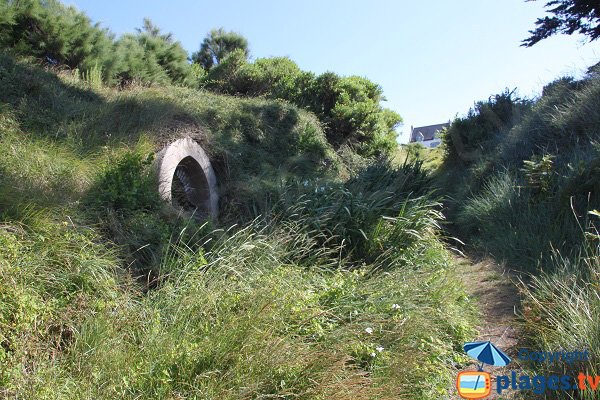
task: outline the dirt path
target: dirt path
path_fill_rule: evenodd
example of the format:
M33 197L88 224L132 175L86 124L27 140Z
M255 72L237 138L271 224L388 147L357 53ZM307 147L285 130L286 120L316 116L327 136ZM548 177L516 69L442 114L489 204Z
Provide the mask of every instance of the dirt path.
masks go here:
M497 399L501 398L495 393L495 381L494 376L499 375L510 374L510 370L519 369L516 357L518 349L517 312L519 305L518 290L512 282L509 272L500 265L489 259L474 262L462 257L458 262L460 270L466 289L478 306L481 313L480 318L481 324L477 327L479 334L473 341L490 341L512 358L511 364L505 368L488 367L484 369L492 374L492 395L486 399ZM515 393L502 393L502 399L514 399ZM474 363L465 370L476 370L478 364ZM460 398L454 390L451 398Z

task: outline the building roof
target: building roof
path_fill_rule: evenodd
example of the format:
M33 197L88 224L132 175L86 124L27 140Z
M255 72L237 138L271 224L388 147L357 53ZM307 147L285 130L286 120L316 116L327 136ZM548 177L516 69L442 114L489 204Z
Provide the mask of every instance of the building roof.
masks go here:
M450 122L420 127L414 127L411 131L410 142L414 142L417 141L417 134L421 133L424 141L433 140L438 132L450 126Z

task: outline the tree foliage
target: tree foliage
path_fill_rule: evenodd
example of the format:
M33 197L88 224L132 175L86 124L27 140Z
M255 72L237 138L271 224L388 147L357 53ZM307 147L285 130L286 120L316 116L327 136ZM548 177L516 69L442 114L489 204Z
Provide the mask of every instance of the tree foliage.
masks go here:
M92 24L89 18L72 7L66 7L54 0L22 0L18 1L0 0L0 45L4 48L10 48L19 53L44 59L51 63L59 63L72 68L79 67L85 69L97 64L107 70L111 70L113 37L107 29L103 29L97 24Z
M356 76L342 77L329 71L319 76L301 69L287 57L262 58L248 63L248 41L236 32L227 32L223 28L212 30L205 38L199 51L192 56L193 64L189 63L187 53L171 34L163 32L148 19L137 32L123 35L116 40L110 31L95 24L84 14L73 7L63 5L57 0L0 0L0 46L17 54L35 57L46 62L80 70L82 76L95 77L94 81L115 84L138 82L143 84L182 85L197 87L201 84L205 89L227 94L281 99L313 112L323 125L328 141L337 148L346 146L365 156L376 156L389 153L397 147L395 127L402 121L398 114L381 106L384 100L381 87L365 78Z
M208 71L214 66L222 62L228 55L237 50L242 50L246 59L249 54L247 39L238 33L225 31L222 27L218 29L213 29L204 39L201 45L200 50L192 55L192 61L201 65L204 69Z
M443 141L445 145L445 161L449 164L469 164L477 160L481 156L482 152L496 145L496 140L498 135L507 131L518 121L525 112L531 108L531 101L515 97L515 91L506 89L503 93L492 96L485 101L477 101L465 117L457 117L443 135Z
M587 36L593 41L600 37L600 1L596 0L552 0L545 4L548 13L553 14L551 17L538 18L536 22L537 28L529 32L532 36L522 41L522 46L530 47L542 40L556 34L566 34L570 35L577 32Z
M166 84L170 83L194 85L195 81L190 65L187 60L187 53L179 42L174 41L171 34L162 34L159 28L152 23L149 19L145 19L143 27L137 30L137 34L125 34L115 44L116 56L120 63L117 78L122 81L129 81L135 79L146 82Z
M208 90L235 95L260 96L285 100L314 112L324 126L328 140L334 147L349 146L362 155L367 156L376 156L389 153L397 147L395 129L401 121L400 116L391 110L383 108L380 103L385 100L381 87L365 78L356 76L342 77L332 72L327 72L318 76L302 70L291 60L285 57L261 58L252 63L247 62L242 51L233 52L218 65L212 68L207 75L205 86Z
M115 41L114 35L107 29L95 24L83 13L71 6L65 6L56 0L0 0L0 46L18 54L35 57L51 64L62 65L86 73L91 70L101 70L104 82L113 84L136 80L146 84L158 83L196 85L197 80L187 59L187 53L178 42L174 41L170 34L161 34L160 29L147 20L143 21L145 25L134 34L127 34Z

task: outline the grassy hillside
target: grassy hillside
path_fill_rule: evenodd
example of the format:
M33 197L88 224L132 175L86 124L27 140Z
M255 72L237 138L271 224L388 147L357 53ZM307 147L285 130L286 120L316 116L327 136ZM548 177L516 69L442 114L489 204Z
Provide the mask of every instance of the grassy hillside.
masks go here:
M65 70L54 70L3 53L0 58L0 396L11 398L289 398L446 398L454 366L465 361L459 350L463 341L472 338L472 309L452 270L452 258L440 242L440 205L429 193L429 178L418 163L393 166L385 161L372 163L346 149L334 153L314 116L282 101L237 98L170 86L107 88ZM200 225L193 221L171 219L162 214L151 176L152 155L163 144L180 135L193 135L207 151L216 170L221 196L219 221Z
M540 267L548 270L548 258L554 249L568 256L577 254L586 229L594 229L588 225L594 222L587 212L600 206L599 159L598 102L600 98L600 80L593 75L581 81L560 79L547 86L542 97L534 103L514 98L510 93L504 93L482 103L469 116L455 122L446 137L447 153L444 165L441 169L446 186L454 199L450 212L460 235L476 241L475 245L488 251L522 270L533 271Z
M600 216L597 211L600 207L600 77L593 73L578 81L568 78L559 79L546 86L541 97L535 101L519 99L508 91L480 103L464 117L457 119L446 134L444 163L438 171L438 182L450 195L448 214L452 229L476 251L488 252L522 274L523 328L531 347L550 351L577 349L589 349L591 355L589 363L568 365L569 373L585 370L595 374L600 370L597 315L599 303L597 287L600 268ZM592 393L585 393L582 398L595 398Z

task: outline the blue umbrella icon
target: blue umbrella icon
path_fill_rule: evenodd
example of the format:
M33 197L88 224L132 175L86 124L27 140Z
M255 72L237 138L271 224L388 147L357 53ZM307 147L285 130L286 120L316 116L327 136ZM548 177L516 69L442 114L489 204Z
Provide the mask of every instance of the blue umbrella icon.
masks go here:
M464 348L465 352L470 356L478 360L482 363L479 369L485 364L496 366L506 366L511 360L508 356L489 341L483 342L471 342L465 343Z
M480 361L481 363L478 370L482 371L483 364L489 364L495 366L506 366L511 360L508 356L489 341L483 342L469 342L464 344L464 351L470 356ZM480 378L478 375L475 385L476 388Z

